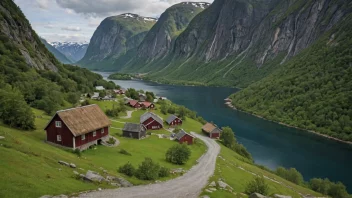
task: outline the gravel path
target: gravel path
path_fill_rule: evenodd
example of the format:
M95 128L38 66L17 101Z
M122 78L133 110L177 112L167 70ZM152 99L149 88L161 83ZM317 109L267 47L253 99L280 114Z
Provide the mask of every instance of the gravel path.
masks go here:
M201 192L202 188L207 184L209 177L213 175L216 163L217 156L220 151L220 146L213 140L203 136L193 133L191 134L195 136L201 140L207 145L208 149L204 155L198 159L198 164L194 166L186 173L182 176L175 179L160 183L141 186L136 186L128 188L111 189L87 193L78 195L81 197L102 197L106 198L110 197L119 198L117 197L126 198L135 198L139 197L148 198L159 198L163 197L172 198L185 198L198 197Z
M134 111L129 111L125 112L127 113L127 116L120 117L123 119L128 119L132 117L132 113L135 111L133 110Z

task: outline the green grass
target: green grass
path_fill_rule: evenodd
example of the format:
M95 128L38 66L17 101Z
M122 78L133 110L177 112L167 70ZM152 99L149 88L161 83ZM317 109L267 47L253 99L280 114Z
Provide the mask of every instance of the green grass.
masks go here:
M279 177L272 173L265 170L261 169L256 166L252 164L246 159L239 155L233 151L220 144L221 148L220 156L217 160L215 174L210 178L209 183L212 181L217 181L221 178L228 184L232 187L234 193L224 190L218 190L212 193L208 193L203 190L203 194L211 195L211 197L248 197L245 195L241 195L241 193L244 193L246 186L255 176L250 173L251 172L260 175L266 176L293 188L295 191L292 190L284 186L269 180L265 180L269 186L269 195L275 194L288 195L299 198L300 196L297 192L307 195L306 194L321 196L321 195L315 192L303 187L294 184ZM237 167L241 167L246 170L243 170ZM224 158L225 160L221 159Z
M88 170L90 170L102 173L101 167L108 171L109 175L122 176L134 184L146 184L147 182L121 175L117 171L118 167L130 161L136 167L145 157L149 157L162 166L170 168L182 168L186 170L190 168L195 164L197 159L205 152L205 146L201 142L191 146L192 154L190 159L184 166L174 165L165 161L165 153L168 148L179 143L165 139L160 139L154 135L142 140L138 140L120 137L121 130L111 129L110 134L118 138L121 142L118 147L112 148L101 146L83 152L81 159L69 151L52 146L44 142L46 136L43 129L51 118L39 110L32 109L36 116L36 130L29 132L20 131L1 124L0 127L0 135L6 138L0 141L0 171L2 175L0 182L0 197L39 197L45 194L55 195L60 194L71 194L77 192L102 188L112 188L106 184L99 185L83 182L74 178L73 169L58 164L59 159L74 164L85 171L75 170L83 174ZM114 119L122 122L131 121L139 121L139 116L146 111L139 110L133 113L133 118L129 119ZM93 101L103 108L112 106L113 102L103 101ZM112 126L116 128L122 128L124 124L116 122L112 122ZM123 148L133 155L129 156L118 153ZM173 175L159 180L168 180L177 176ZM169 132L161 129L158 133L168 134Z

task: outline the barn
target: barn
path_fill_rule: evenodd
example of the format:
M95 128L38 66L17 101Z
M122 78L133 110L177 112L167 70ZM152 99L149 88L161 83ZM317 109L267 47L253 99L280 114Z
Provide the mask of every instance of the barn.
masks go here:
M47 138L46 139L47 142L69 148L74 149L84 150L88 148L93 145L97 145L100 141L109 137L109 128L111 124L110 120L105 114L99 107L100 106L93 104L95 105L90 105L81 107L58 111L53 117L50 121L45 128Z
M188 143L186 144L190 145L194 143L194 139L195 137L188 133L183 130L179 130L181 131L177 133L175 137L178 142L182 144L183 143Z
M182 120L176 116L175 115L171 115L167 118L166 122L171 126L183 125L182 124Z
M140 138L146 137L146 128L143 124L125 123L123 130L122 128L123 134L124 138L125 137L137 139L142 139Z
M141 116L140 119L140 123L144 125L147 129L148 130L157 130L163 128L163 119L157 115L151 112L147 112Z
M202 131L207 134L211 138L220 138L220 137L222 130L220 129L215 125L211 123L207 123L202 127Z
M153 103L149 102L140 102L142 108L149 109L154 109L155 105Z
M141 104L136 100L130 100L129 102L128 100L128 105L134 108L138 108L136 109L141 108Z

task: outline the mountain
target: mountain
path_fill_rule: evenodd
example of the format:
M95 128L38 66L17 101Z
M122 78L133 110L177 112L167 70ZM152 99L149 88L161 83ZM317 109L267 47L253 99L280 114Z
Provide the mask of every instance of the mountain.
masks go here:
M115 87L115 84L104 81L100 75L91 72L85 69L69 65L63 65L50 53L32 28L29 22L16 4L11 0L2 0L0 3L0 106L0 119L1 123L13 127L28 130L35 128L34 117L31 107L43 110L48 114L51 114L57 110L78 103L79 98L81 93L93 92L96 85Z
M72 61L71 61L63 54L50 44L44 39L42 38L40 38L41 41L45 46L61 63L68 64L72 63Z
M122 55L125 55L127 51L136 47L140 44L145 36L152 27L157 21L155 18L145 17L140 16L135 14L128 13L115 16L109 17L103 20L94 33L89 45L86 53L82 60L77 63L91 69L95 69L109 64Z
M63 54L74 63L77 62L83 58L87 50L89 43L87 42L51 42L50 44L59 51Z

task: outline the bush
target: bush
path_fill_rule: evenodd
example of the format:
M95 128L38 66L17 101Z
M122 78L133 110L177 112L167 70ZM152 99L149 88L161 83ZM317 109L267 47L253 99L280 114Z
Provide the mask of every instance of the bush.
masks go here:
M158 178L159 176L160 166L156 163L153 162L151 158L145 158L145 160L141 163L136 171L135 175L138 179L145 180L154 180Z
M119 166L118 172L121 173L126 174L124 175L130 176L130 177L134 175L136 171L133 165L129 162L124 165L120 167Z
M222 142L224 145L225 146L233 150L242 156L245 157L250 160L253 161L253 159L251 155L242 144L239 144L236 139L234 133L230 127L223 127L222 130L221 136L220 138Z
M80 150L78 149L76 149L72 152L75 154L79 157L81 157L81 155L82 155Z
M132 156L133 155L124 149L122 149L118 152L121 154L128 155L128 156Z
M89 100L84 100L81 104L81 106L86 106L90 105L90 104Z
M170 174L170 170L169 169L165 167L161 167L159 171L159 177L168 177Z
M111 136L107 142L108 144L113 145L116 143L116 140L113 138Z
M166 161L171 162L171 163L181 165L187 162L188 161L191 154L191 151L186 144L178 144L168 149L168 150L166 153Z
M340 182L336 183L332 182L328 179L326 179L314 178L309 181L309 187L313 190L317 192L321 193L325 195L328 195L335 198L341 198L348 197L348 192L347 194L346 187Z
M267 195L268 193L269 188L263 176L259 177L257 177L253 180L247 184L245 191L246 194L251 195L253 193L259 193L263 195Z
M281 177L296 184L300 185L304 182L302 174L299 172L294 168L286 169L282 167L278 167L276 170L276 174Z

